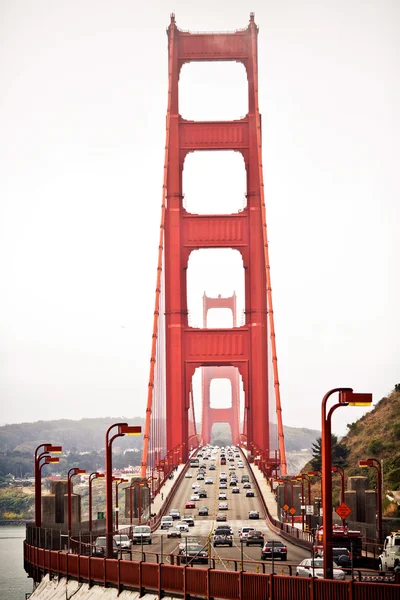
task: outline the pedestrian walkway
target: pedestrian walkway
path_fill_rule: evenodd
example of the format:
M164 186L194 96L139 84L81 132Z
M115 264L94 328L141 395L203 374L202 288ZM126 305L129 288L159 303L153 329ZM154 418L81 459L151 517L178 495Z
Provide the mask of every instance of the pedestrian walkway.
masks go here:
M173 471L174 475L174 479L167 479L165 483L159 492L155 497L152 503L152 513L160 514L159 513L162 509L164 505L167 501L170 494L172 488L178 477L182 471L186 466L185 464L180 464L175 472Z
M250 468L260 488L269 512L274 519L279 520L278 516L277 503L275 499L275 494L272 492L268 481L263 474L254 463L249 463Z

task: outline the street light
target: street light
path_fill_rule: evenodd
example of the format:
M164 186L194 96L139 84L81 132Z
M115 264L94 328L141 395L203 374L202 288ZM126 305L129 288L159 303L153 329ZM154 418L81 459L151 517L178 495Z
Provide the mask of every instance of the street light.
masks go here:
M344 471L343 467L339 465L335 465L333 466L332 467L332 473L339 473L341 478L341 503L342 505L344 503L345 495ZM342 521L342 525L345 526L345 520L343 517Z
M41 477L39 467L39 460L50 453L57 454L62 452L62 447L47 443L39 445L35 450L34 457L34 476L35 484L34 482L35 492L35 523L36 527L41 527ZM39 449L43 449L41 453L39 453Z
M115 505L115 531L118 531L119 523L119 512L118 493L118 487L123 483L128 483L128 480L123 478L113 478L115 481L116 502Z
M106 474L102 474L97 472L92 472L89 476L89 530L91 533L92 529L92 483L94 479L100 478L104 478Z
M322 486L323 512L323 541L324 563L324 579L333 579L332 525L332 449L331 418L334 411L341 406L370 406L372 399L372 394L366 393L354 393L352 388L335 388L326 393L322 401L321 412L322 419L321 438ZM339 402L332 406L327 414L327 402L330 396L338 392L339 394Z
M367 459L359 461L359 467L364 468L368 467L373 468L377 471L377 511L378 539L378 543L382 543L382 469L379 460L372 458Z
M86 470L77 468L71 468L68 472L68 534L70 539L71 534L72 522L72 483L71 481L73 476L86 473Z
M308 507L309 506L311 505L311 487L310 478L309 474L305 474L303 472L300 476L303 482L302 492L304 498L304 480L308 481L307 482ZM306 516L308 530L311 531L311 514L307 515Z
M105 441L106 455L106 556L111 559L113 555L113 519L112 480L112 442L118 437L126 435L140 435L141 431L141 426L130 426L126 423L117 423L112 425L107 429ZM118 427L117 433L115 433L110 439L110 432L114 427Z
M299 475L298 477L294 478L292 478L292 481L301 482L301 509L302 527L302 531L304 531L304 523L305 505L304 484L304 480L303 475Z

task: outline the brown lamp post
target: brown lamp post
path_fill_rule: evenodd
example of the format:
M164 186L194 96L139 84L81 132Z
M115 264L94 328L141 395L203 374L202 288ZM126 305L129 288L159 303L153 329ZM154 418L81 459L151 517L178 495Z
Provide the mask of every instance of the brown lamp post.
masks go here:
M36 527L41 527L41 479L39 467L39 462L42 458L50 454L59 454L63 451L61 446L55 446L49 443L41 444L35 449L34 458L34 476L35 498L35 523Z
M113 555L113 519L112 480L112 442L118 437L126 435L140 435L141 431L141 426L130 426L126 423L117 423L112 425L107 429L106 434L105 446L106 450L106 556L111 559ZM111 430L116 427L118 428L116 433L110 437Z
M116 495L115 512L115 531L118 531L119 525L119 496L118 492L119 486L123 483L128 483L128 480L123 478L115 478L115 491Z
M104 478L106 474L102 474L97 472L92 472L89 476L89 530L91 533L92 529L92 483L94 479L100 478Z
M323 541L324 563L324 579L333 579L332 525L332 469L331 420L333 412L338 408L342 406L369 406L372 401L372 394L354 394L352 388L335 388L326 393L322 401L321 411L322 417L321 438L322 488L323 514ZM339 401L327 411L327 403L330 397L335 393L339 393Z
M333 465L332 468L332 473L339 473L339 474L341 478L341 503L344 503L345 495L345 489L344 472L344 468L339 465ZM345 520L343 517L342 521L342 525L345 526Z
M71 468L68 472L68 534L70 539L71 534L72 522L72 477L78 474L82 474L86 473L86 470L77 468Z
M378 539L378 543L382 543L382 472L381 465L378 459L372 458L367 459L359 461L359 467L364 468L368 467L373 468L377 471L377 519Z

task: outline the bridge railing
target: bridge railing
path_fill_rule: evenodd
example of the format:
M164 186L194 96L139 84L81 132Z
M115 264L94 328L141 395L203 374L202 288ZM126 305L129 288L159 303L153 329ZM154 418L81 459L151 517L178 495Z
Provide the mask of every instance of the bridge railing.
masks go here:
M187 600L192 596L200 598L219 598L227 600L252 600L256 598L268 598L275 600L286 598L293 600L312 600L316 598L335 598L335 600L396 600L400 595L400 584L370 584L351 580L345 581L306 579L281 575L237 571L217 570L208 568L196 568L160 563L101 558L35 547L25 542L24 547L25 571L38 582L45 575L72 578L80 582L87 582L89 586L97 585L117 587L119 593L123 590L138 590L140 597L149 592L160 596L177 594Z

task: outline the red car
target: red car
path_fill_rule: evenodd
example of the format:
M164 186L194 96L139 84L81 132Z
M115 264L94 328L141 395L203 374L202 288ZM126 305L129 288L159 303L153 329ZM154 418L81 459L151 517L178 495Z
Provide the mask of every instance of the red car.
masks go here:
M185 507L185 508L189 509L191 508L195 508L195 502L191 500L190 500L186 502Z

